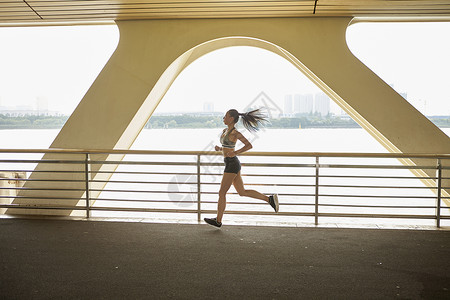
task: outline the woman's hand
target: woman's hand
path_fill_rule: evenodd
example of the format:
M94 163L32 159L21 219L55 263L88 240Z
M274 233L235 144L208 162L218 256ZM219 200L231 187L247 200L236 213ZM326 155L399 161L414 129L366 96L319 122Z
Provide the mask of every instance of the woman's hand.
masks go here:
M230 151L226 153L226 156L229 157L233 157L237 155L235 151Z
M215 151L221 151L222 149L222 148L216 145L215 147Z

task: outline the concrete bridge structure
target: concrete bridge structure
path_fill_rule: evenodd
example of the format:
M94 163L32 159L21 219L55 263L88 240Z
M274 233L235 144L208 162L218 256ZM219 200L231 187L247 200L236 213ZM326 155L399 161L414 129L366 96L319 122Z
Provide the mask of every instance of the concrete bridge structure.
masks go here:
M0 2L0 25L5 26L68 25L116 22L120 32L120 41L114 53L52 144L50 148L73 149L129 149L161 100L181 71L201 56L218 49L235 46L250 46L262 48L281 56L299 69L388 150L395 153L450 153L450 138L418 111L353 55L346 44L345 36L347 27L354 22L372 21L450 21L450 4L446 1L324 1L197 1L176 0L169 3L148 1L138 1L130 4L125 1L79 1L75 3L46 1ZM9 214L70 214L54 210L20 210L8 209ZM34 201L15 199L14 203L40 205L63 204L53 199ZM53 195L83 199L83 191L62 191ZM95 179L108 179L106 175L94 173L99 170L114 169L114 166L99 165L93 170ZM20 195L46 197L48 191L22 191ZM53 183L29 182L24 187L34 187L38 184L51 189ZM423 164L423 160L409 159L401 162L408 165ZM96 155L97 160L121 159L121 156L108 156ZM73 156L48 154L43 159L68 158ZM415 174L433 176L434 170L417 170ZM39 164L36 170L43 170L51 167ZM33 172L30 178L37 179L42 175ZM425 184L435 187L435 182L430 180ZM63 202L73 206L77 200ZM76 183L70 183L70 188L76 188ZM449 179L442 186L450 186ZM67 165L61 168L75 168ZM443 177L450 177L445 171ZM72 173L69 179L76 179ZM425 164L435 164L434 160Z

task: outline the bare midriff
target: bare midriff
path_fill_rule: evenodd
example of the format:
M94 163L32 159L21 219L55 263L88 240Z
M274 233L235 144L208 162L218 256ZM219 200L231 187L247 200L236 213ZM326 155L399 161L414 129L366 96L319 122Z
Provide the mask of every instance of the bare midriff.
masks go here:
M234 151L234 148L228 148L222 147L222 150L224 157L229 157L228 154L229 153ZM236 155L231 156L233 157Z

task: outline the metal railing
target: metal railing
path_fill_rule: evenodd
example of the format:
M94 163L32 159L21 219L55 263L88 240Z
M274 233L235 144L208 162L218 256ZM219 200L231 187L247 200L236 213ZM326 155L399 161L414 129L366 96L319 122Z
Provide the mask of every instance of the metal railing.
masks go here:
M0 153L0 213L15 214L74 215L80 211L88 218L93 215L105 217L113 216L115 212L128 216L139 213L139 217L164 213L187 215L200 221L203 214L215 214L223 167L223 159L218 152L116 150L38 150L2 149ZM284 219L310 221L319 224L319 220L340 219L366 219L413 220L430 220L438 227L450 218L448 207L450 203L450 154L312 153L284 152L248 152L240 156L245 188L259 190L265 194L278 193L280 200L280 212L276 214L264 201L241 197L231 188L228 195L226 215L270 216L276 222ZM420 160L420 164L411 164L410 159Z

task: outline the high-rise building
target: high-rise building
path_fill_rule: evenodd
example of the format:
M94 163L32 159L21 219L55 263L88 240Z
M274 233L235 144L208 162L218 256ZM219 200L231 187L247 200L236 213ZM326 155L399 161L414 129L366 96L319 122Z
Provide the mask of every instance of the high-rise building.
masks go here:
M39 115L44 114L44 115L48 113L48 101L46 98L42 97L37 97L36 100L36 110L37 110Z
M330 99L327 95L323 93L320 93L315 95L315 107L314 111L317 113L318 113L323 116L325 116L329 114L330 112Z
M214 112L214 103L212 102L204 102L203 107L203 111L206 112Z
M291 115L293 112L293 104L292 95L287 95L285 96L284 105L284 114L287 115Z
M294 97L294 113L305 114L309 114L313 112L313 109L314 99L312 94L296 94Z

